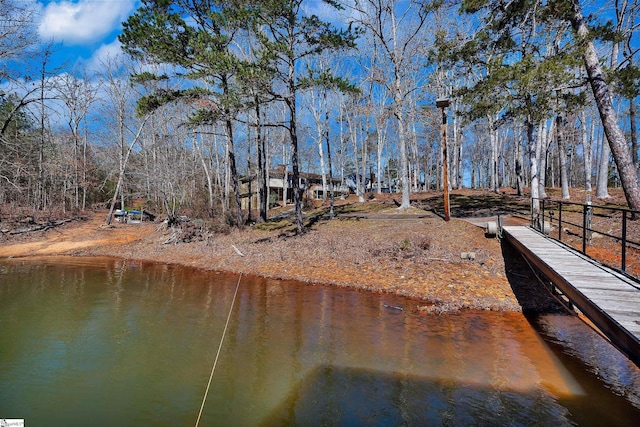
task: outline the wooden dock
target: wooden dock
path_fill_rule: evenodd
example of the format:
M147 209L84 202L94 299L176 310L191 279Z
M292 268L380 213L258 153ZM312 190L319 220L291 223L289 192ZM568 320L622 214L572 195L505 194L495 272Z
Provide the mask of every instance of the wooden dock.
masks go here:
M520 226L503 226L503 235L524 257L550 280L612 343L640 368L640 284L625 276L600 264L579 252L528 227Z

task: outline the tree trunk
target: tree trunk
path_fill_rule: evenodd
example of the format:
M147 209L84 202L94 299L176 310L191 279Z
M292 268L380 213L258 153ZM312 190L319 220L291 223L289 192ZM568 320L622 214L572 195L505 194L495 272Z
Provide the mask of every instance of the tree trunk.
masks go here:
M477 188L476 177L476 163L474 162L472 162L471 167L471 187L472 189L476 189Z
M222 176L222 164L219 153L218 148L218 141L217 136L214 131L212 139L212 146L210 146L211 152L215 154L212 160L212 168L215 172L215 184L216 192L221 202L220 204L222 212L224 213L226 208L225 207L224 200Z
M362 135L358 131L358 119L356 114L347 112L346 120L348 125L349 139L352 144L354 181L356 194L360 203L364 203L364 186L362 180L364 178L361 174L362 164L366 160L361 155L358 145ZM352 113L355 109L355 103L348 106L342 104L342 107L351 108Z
M556 118L557 127L556 125L556 134L560 167L561 190L562 194L562 198L566 200L570 198L569 190L568 177L567 163L566 142L563 137L563 125L562 118L558 115Z
M524 161L523 159L521 143L516 138L515 144L516 144L515 151L516 149L515 158L515 181L518 196L523 196L523 165ZM533 141L526 141L529 143L533 143ZM534 144L534 151L536 144ZM535 161L537 162L537 157Z
M545 189L546 161L546 154L547 150L546 145L547 135L546 122L548 122L544 119L539 122L537 139L536 140L536 163L538 174L538 184L539 198L543 199L547 197Z
M236 210L236 224L239 228L243 224L244 220L240 198L240 193L239 178L236 163L233 136L233 123L229 120L225 120L225 132L227 139L227 145L230 175L232 183L232 187L233 191Z
M376 178L377 192L378 194L382 193L381 184L381 176L383 172L382 159L382 154L384 145L383 126L380 126L379 121L380 120L376 120L377 124L377 135L376 158Z
M458 185L457 188L463 188L463 162L462 164L463 153L462 149L463 143L462 131L461 127L460 120L455 121L454 130L456 136L457 134L457 157L457 167L456 165L457 173L457 181ZM454 115L454 121L458 117Z
M315 92L311 90L311 96L310 107L312 115L313 115L316 127L316 140L318 151L320 169L322 180L322 198L326 203L327 197L327 191L328 187L327 182L327 178L325 162L324 147L323 148L325 131L324 129L325 123L322 118L321 113L323 108L327 109L326 99L325 95L328 89L326 88L322 88L323 95L317 106L316 101Z
M400 158L398 174L402 185L402 202L398 209L408 209L411 207L410 202L410 188L407 153L405 124L402 112L402 103L401 99L396 99L394 102L395 111L394 112L397 120L398 130L398 134L400 145ZM398 94L394 94L394 98L401 98L400 89L397 89ZM401 84L398 80L397 85Z
M262 134L260 103L256 96L254 100L255 108L256 121L255 125L257 134L256 135L257 154L258 166L258 183L259 205L259 222L267 222L267 215L269 199L269 190L267 178L265 139Z
M240 188L235 155L233 123L231 119L231 110L226 106L224 110L225 116L224 127L227 140L227 153L229 164L229 169L236 210L236 224L239 228L244 222L242 207L240 197ZM224 95L229 93L229 84L226 76L223 76L221 82Z
M118 194L121 190L124 175L129 157L134 146L137 142L141 134L149 115L143 119L137 133L129 146L127 151L120 166L118 182L117 183L111 203L110 209L105 223L109 226L112 220L113 213ZM124 206L121 206L121 209L124 209Z
M332 164L331 153L329 127L329 111L327 107L327 91L325 90L323 95L324 97L325 111L324 126L325 138L327 154L327 160L329 183L329 188L330 196L329 194L330 206L330 219L334 219L334 186L332 170Z
M283 189L282 206L285 207L287 206L288 196L287 198L288 188L288 163L283 164ZM283 159L287 159L288 155L288 153L284 144L283 145Z
M631 143L632 159L633 163L638 169L640 166L638 159L638 140L636 128L637 107L634 99L629 99L629 110L630 132ZM637 177L640 179L640 176Z
M611 96L593 44L588 38L588 28L583 18L579 0L571 0L572 12L570 19L571 24L579 39L585 43L583 57L588 76L603 125L604 130L616 164L625 196L630 208L634 210L640 210L640 186L638 182L636 171L626 139L618 123L618 117L613 108Z
M367 162L368 158L368 137L364 136L361 154L362 158L361 167L361 173L362 197L362 202L365 202L364 196L367 190L366 181Z
M291 145L292 151L291 155L292 167L292 189L295 208L296 228L298 233L303 233L303 218L302 205L300 181L298 145L297 134L297 129L295 123L296 109L294 105L291 109L291 116L289 125L290 127L289 131L291 140Z
M82 171L82 211L86 210L87 188L87 151L88 135L88 131L86 123L86 115L84 118L85 124L84 128L85 134L84 134L82 150L83 150Z
M592 120L591 127L591 131L590 135L587 134L586 111L583 109L581 113L581 125L582 139L584 163L584 168L585 190L589 194L592 190L591 176L592 170L592 144L595 125Z
M213 216L214 205L213 186L212 178L210 170L208 166L201 147L198 141L198 135L194 134L193 137L193 141L194 147L199 158L204 172L207 183L208 191L208 215Z
M529 157L531 180L530 189L531 187L532 213L536 221L540 219L536 217L540 212L539 187L538 176L538 161L536 153L536 138L534 138L534 125L530 118L527 118L525 124L527 135L527 141L529 152Z
M596 184L596 197L601 198L609 198L608 189L609 165L610 149L605 136L603 134L600 140L601 148L599 157L598 162L598 170Z
M227 154L226 159L223 163L224 169L224 184L223 199L222 197L224 207L222 208L225 213L230 210L229 200L230 190L230 181L229 158L229 138L225 136L225 153Z
M489 116L489 127L490 147L491 151L490 164L490 181L491 191L499 194L498 167L498 133L495 127L495 121L492 116Z
M289 74L288 78L289 88L289 94L285 101L289 110L289 123L288 127L292 152L291 154L292 166L292 186L295 208L296 228L298 233L303 233L303 221L302 202L300 188L299 158L298 149L297 123L295 73L294 60L291 60L289 67Z
M38 151L38 178L36 199L34 206L39 210L44 210L46 204L45 201L45 195L47 191L45 184L44 174L45 152L45 145L46 141L45 126L46 119L45 114L46 109L45 100L45 84L47 75L46 68L49 57L49 50L47 49L43 58L39 91L40 91L40 130L39 135L40 137Z

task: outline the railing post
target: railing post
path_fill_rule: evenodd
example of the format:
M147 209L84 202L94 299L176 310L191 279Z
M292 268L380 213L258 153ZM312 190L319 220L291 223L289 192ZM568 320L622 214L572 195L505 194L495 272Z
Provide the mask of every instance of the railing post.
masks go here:
M542 199L541 212L541 222L540 220L540 216L538 219L538 230L544 234L545 211L545 201L546 200Z
M626 248L627 220L626 222L627 218L626 212L624 209L622 212L622 236L621 267L622 271L626 271Z
M531 198L530 206L531 218L531 225L534 229L535 228L534 217L534 200L535 199Z
M582 234L582 253L586 255L586 237L587 209L587 205L583 205L583 222L582 229L583 227Z
M593 211L590 194L586 195L587 215L587 219L585 233L587 233L588 237L588 242L591 246L592 242L592 229Z
M562 202L559 202L558 204L559 208L558 223L558 240L561 241L562 237Z

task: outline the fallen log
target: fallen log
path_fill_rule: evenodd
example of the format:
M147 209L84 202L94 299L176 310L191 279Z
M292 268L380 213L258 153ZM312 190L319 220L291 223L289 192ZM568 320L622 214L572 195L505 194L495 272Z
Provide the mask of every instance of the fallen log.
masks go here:
M59 226L67 223L73 221L73 219L62 220L53 222L51 221L44 224L38 224L32 227L16 229L8 232L9 235L16 235L21 234L38 231L45 231Z

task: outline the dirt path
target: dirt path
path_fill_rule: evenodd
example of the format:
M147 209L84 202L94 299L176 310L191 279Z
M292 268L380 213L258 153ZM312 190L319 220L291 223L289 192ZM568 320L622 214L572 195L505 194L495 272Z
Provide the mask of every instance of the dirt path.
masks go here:
M102 211L93 214L89 220L72 222L50 230L41 232L33 232L28 236L19 237L21 241L16 243L6 242L0 244L0 257L24 257L29 256L74 254L80 251L87 251L99 247L123 245L149 236L156 229L152 223L131 225L116 223L110 226L105 225L106 214Z

